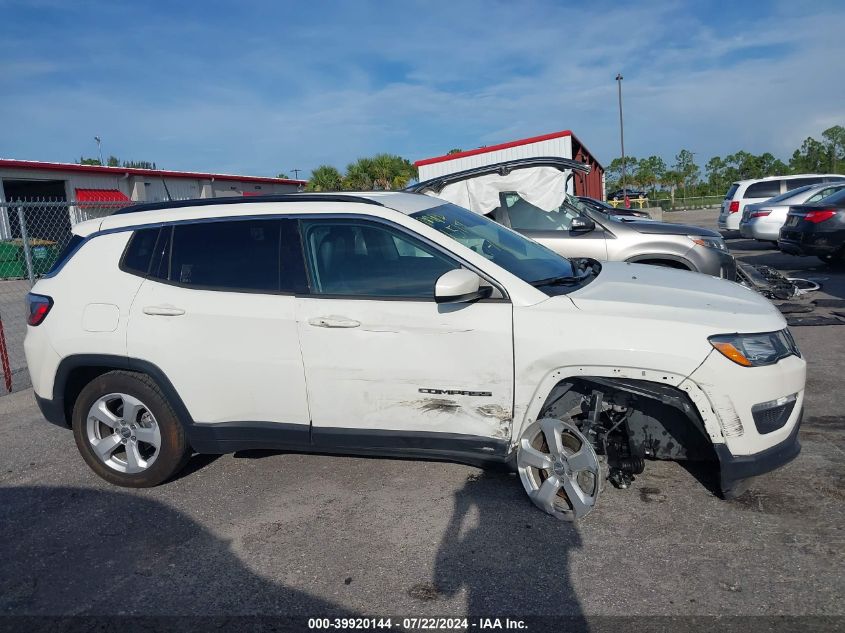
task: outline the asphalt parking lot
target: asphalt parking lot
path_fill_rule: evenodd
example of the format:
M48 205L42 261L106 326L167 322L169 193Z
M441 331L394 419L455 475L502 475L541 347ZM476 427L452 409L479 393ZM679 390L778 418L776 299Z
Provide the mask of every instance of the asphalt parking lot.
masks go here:
M194 458L183 477L152 490L118 490L95 477L78 455L70 433L43 422L28 389L0 399L0 613L37 615L286 614L317 616L346 612L364 615L712 615L844 615L845 565L845 393L842 388L845 326L794 327L793 333L809 363L802 455L786 467L756 481L746 495L732 502L721 501L700 480L704 475L670 462L651 462L629 490L606 489L595 511L577 525L561 523L533 508L515 475L444 463L259 452ZM740 258L822 281L818 297L845 299L845 272L777 253L743 239L729 242ZM715 226L716 210L673 213L665 219Z

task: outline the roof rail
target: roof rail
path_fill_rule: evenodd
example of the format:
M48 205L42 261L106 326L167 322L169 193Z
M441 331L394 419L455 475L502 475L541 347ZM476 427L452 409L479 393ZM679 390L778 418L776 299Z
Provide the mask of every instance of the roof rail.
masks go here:
M116 211L111 215L116 215L154 210L227 204L242 204L274 202L356 202L381 206L385 206L378 202L368 198L351 195L324 193L290 193L288 194L273 194L257 196L239 197L234 196L145 203L124 207Z

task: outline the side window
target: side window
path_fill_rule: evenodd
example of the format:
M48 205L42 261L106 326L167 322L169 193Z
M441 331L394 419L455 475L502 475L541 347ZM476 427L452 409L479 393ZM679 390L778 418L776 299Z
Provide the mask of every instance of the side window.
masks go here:
M781 193L780 189L781 181L779 180L773 180L769 181L763 181L749 185L744 195L744 198L763 198L767 199L775 196Z
M302 227L312 294L355 296L397 297L424 299L432 299L435 282L445 272L459 267L458 263L423 242L392 228L373 223L337 220L302 221Z
M826 187L807 199L808 200L804 203L807 204L819 201L841 190L843 186L833 186L829 187Z
M545 211L528 202L515 193L507 193L500 196L506 207L511 226L515 230L570 230L572 220L578 215L563 205L559 210L550 212Z
M816 177L814 178L807 178L789 179L785 180L786 186L787 191L795 189L804 186L819 184L824 181L822 177Z
M158 227L154 228L142 229L134 231L127 245L122 262L122 269L128 272L145 276L149 273L152 258L160 231Z
M227 291L253 291L278 292L281 287L280 281L281 273L280 239L282 222L274 219L262 220L249 220L214 221L201 223L174 225L169 236L169 248L155 249L161 257L154 275L183 286Z

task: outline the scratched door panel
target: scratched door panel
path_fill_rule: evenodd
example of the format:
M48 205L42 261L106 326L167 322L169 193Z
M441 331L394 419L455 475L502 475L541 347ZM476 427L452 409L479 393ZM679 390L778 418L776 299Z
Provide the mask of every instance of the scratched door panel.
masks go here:
M432 301L340 299L324 297L297 299L297 317L313 427L439 432L509 439L512 419L513 389L512 306L504 302L440 305Z

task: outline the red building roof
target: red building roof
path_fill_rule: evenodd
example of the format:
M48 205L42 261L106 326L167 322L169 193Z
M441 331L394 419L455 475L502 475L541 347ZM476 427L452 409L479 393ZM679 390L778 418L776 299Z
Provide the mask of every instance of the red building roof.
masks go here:
M516 140L508 142L455 153L418 160L413 164L417 167L475 155L477 155L538 142L570 136L574 138L581 146L584 152L588 153L592 157L591 153L570 130L564 130L562 131ZM600 163L593 157L593 160L603 169Z
M188 178L193 179L233 181L254 183L304 185L308 182L303 180L273 178L263 177L176 171L119 167L111 167L95 165L81 165L73 163L56 163L36 161L5 159L0 158L0 168L27 169L54 171L66 171L115 175L122 176L126 174L147 177Z

